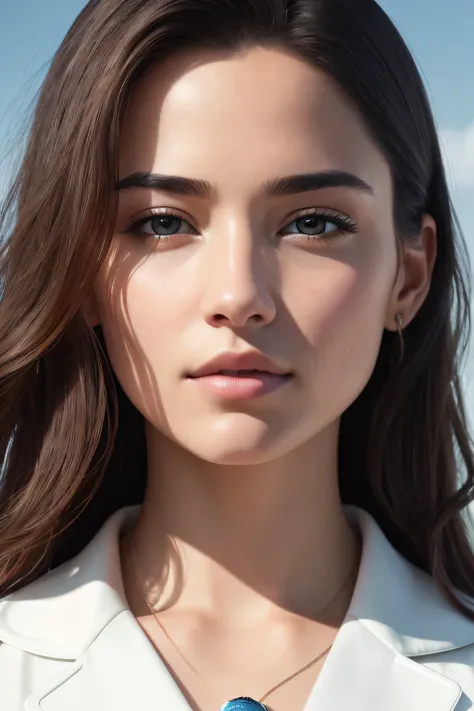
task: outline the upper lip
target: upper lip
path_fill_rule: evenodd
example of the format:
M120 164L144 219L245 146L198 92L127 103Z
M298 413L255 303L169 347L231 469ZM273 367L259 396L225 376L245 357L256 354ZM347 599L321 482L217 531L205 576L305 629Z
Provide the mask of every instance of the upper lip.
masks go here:
M212 359L196 370L188 374L189 377L197 378L218 373L223 370L257 370L270 373L284 375L290 374L290 372L277 366L274 362L264 355L257 352L245 352L241 353L225 352Z

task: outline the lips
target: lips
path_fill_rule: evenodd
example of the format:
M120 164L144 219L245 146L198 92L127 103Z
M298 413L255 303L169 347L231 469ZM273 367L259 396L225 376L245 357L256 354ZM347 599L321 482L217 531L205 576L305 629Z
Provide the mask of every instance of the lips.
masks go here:
M227 352L219 355L206 363L194 371L187 373L187 377L194 378L200 378L212 375L222 375L232 377L247 377L257 376L262 373L267 373L277 375L291 375L291 371L274 363L271 359L257 352L251 352L237 353Z
M198 389L215 402L225 401L229 402L254 400L278 391L287 385L293 378L293 374L287 369L278 365L261 353L247 351L249 352L238 354L229 352L221 354L193 372L187 374L188 382L194 383Z
M243 369L237 370L223 369L216 372L217 374L235 377L251 377L252 375L256 375L263 372L271 372L269 371L264 371L257 369Z

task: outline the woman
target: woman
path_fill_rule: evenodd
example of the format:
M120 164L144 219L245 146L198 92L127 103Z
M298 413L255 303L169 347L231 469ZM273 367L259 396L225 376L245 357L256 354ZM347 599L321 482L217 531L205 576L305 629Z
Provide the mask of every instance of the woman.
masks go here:
M57 53L41 91L22 166L3 208L0 318L1 438L4 467L0 497L0 708L4 711L246 710L301 711L464 711L474 695L474 566L465 514L474 482L472 450L457 370L469 330L469 286L463 240L456 230L431 111L416 66L393 24L372 0L95 0L83 9Z

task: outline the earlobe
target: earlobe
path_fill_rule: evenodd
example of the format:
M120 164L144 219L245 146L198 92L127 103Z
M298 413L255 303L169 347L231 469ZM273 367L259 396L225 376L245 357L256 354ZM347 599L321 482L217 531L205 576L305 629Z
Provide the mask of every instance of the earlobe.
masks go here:
M392 331L394 332L398 331L400 335L407 324L403 311L399 308L393 313L388 317L388 321L385 326L386 330Z

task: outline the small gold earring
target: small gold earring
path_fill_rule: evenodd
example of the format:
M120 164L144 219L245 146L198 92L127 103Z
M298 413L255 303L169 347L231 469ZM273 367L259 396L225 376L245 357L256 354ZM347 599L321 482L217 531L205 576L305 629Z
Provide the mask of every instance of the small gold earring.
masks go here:
M399 332L403 331L402 330L404 321L403 316L401 313L397 313L399 314L396 314L397 327Z

